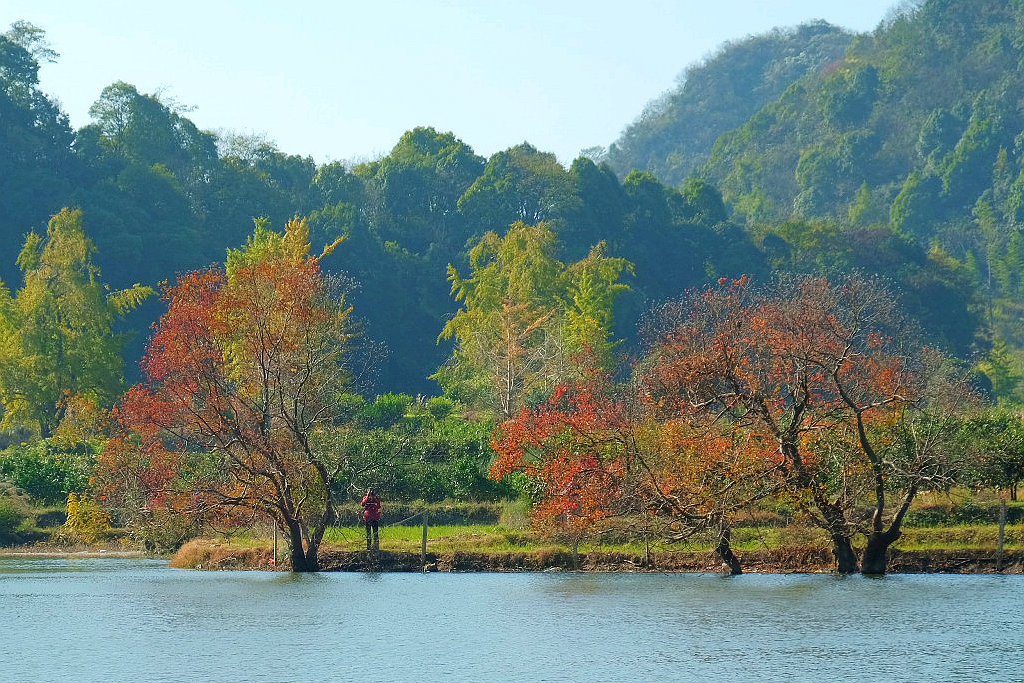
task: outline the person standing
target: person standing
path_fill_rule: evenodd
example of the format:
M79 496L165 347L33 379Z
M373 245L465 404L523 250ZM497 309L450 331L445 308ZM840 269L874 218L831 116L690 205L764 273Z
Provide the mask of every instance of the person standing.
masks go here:
M379 550L379 521L381 517L382 501L374 487L367 488L366 494L362 500L363 513L362 517L366 530L366 536L367 550Z

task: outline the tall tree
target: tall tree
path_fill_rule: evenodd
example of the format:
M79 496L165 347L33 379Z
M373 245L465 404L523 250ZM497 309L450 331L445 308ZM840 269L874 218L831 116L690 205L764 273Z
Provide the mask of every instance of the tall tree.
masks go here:
M27 230L42 226L50 215L59 210L70 188L69 177L72 167L71 144L73 137L67 116L60 108L58 103L44 95L38 88L39 60L52 61L57 56L47 45L42 30L26 22L16 22L9 31L0 35L0 162L0 244L17 245ZM17 276L12 264L5 264L0 270L0 277L7 279Z
M450 361L434 375L446 391L508 420L517 413L525 397L549 392L558 384L583 375L587 368L609 363L612 344L610 338L611 308L615 294L624 288L618 277L631 266L624 260L603 255L603 245L596 246L589 257L566 268L554 255L556 247L555 234L544 223L532 226L517 221L504 238L489 232L469 253L472 275L464 278L453 265L448 267L452 295L464 305L441 331L442 339L455 339L457 344Z
M838 572L857 572L858 562L851 539L862 532L868 540L860 566L865 573L885 573L888 547L899 538L905 515L919 490L947 486L957 472L959 451L951 442L950 418L973 394L946 357L910 341L910 329L894 308L892 296L879 282L853 278L836 286L821 278L783 279L769 292L755 292L744 279L695 294L687 300L662 307L649 330L652 345L641 374L650 402L666 416L702 416L737 422L754 442L765 445L765 455L772 460L784 486L801 509L831 536ZM873 502L869 518L860 517L857 505L865 495ZM897 489L895 506L888 498Z
M150 509L168 508L194 516L269 515L289 540L293 571L316 571L319 567L318 551L327 524L334 516L334 481L345 468L344 454L330 446L329 429L342 413L341 394L352 376L347 365L353 332L344 280L323 275L319 256L311 256L306 222L294 219L278 234L260 223L244 249L229 251L225 268L188 273L163 292L169 308L158 323L143 362L145 382L131 389L117 409L123 436L111 442L104 457L104 472L115 497L124 497L124 487L140 488ZM124 482L124 471L139 471L136 481Z
M126 337L114 333L113 323L153 293L151 288L138 285L112 293L100 283L98 270L93 263L95 248L82 229L82 212L64 209L49 221L45 238L30 232L18 260L24 279L24 285L12 300L5 288L0 303L0 313L8 330L0 355L0 388L4 409L4 425L22 424L35 426L44 437L51 435L62 419L71 397L81 395L100 405L109 405L122 390L123 380L121 349Z
M458 207L477 228L485 226L504 228L518 221L532 224L540 222L554 224L578 205L579 199L575 193L571 176L561 165L553 154L541 152L526 142L515 147L494 154L488 161L481 174L458 200Z
M489 473L500 481L513 472L523 473L533 484L533 522L540 528L582 532L592 528L624 526L648 537L682 540L702 532L712 537L716 552L734 575L742 572L742 565L730 543L734 515L777 489L771 474L775 466L758 440L749 438L739 424L721 420L714 414L666 415L661 406L648 401L643 382L610 383L607 376L595 375L581 381L557 387L548 400L535 407L524 407L514 419L504 421L496 431L492 447L498 455Z

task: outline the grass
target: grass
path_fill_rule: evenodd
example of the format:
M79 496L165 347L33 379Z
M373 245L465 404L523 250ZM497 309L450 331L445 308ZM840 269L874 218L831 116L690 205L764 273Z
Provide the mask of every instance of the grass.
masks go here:
M553 541L530 532L510 530L500 525L440 525L428 527L428 550L434 552L468 551L497 553L535 550L553 545ZM995 550L998 543L998 527L994 525L965 525L927 528L904 528L902 536L894 547L906 550L969 549ZM732 531L732 548L738 552L795 546L829 548L830 544L826 534L818 528L791 526L787 527L739 527ZM414 552L420 550L422 539L422 526L387 526L380 529L381 548L385 550ZM347 550L365 549L365 529L361 526L329 527L324 536L325 545ZM580 552L600 551L642 554L647 546L641 538L624 542L582 541L579 545ZM713 540L706 536L696 536L684 542L651 542L651 549L659 552L672 551L711 552L715 546ZM1004 550L1024 550L1024 525L1007 525L1005 529ZM256 545L260 539L252 538L249 542Z
M974 549L995 550L998 546L998 525L964 525L960 526L904 529L901 537L894 546L904 550L970 550ZM1017 524L1005 526L1004 551L1024 550L1024 525Z
M470 550L478 552L504 552L516 550L531 550L545 544L534 540L532 535L509 531L500 525L477 525L446 525L428 526L428 550L435 552L465 551ZM386 526L380 528L381 550L417 552L422 545L422 526ZM365 550L365 528L361 526L328 527L324 537L324 544L347 550Z
M428 526L427 551L438 555L491 555L499 567L508 558L533 557L531 567L549 566L545 557L570 553L570 546L563 538L561 543L524 530L510 530L502 525L473 524ZM272 538L265 527L254 531L242 531L217 538L196 539L184 545L173 559L173 566L213 569L257 569L273 566ZM792 563L803 567L799 558L810 553L816 558L831 549L827 537L819 529L791 526L787 527L742 527L732 530L733 547L742 558L745 552L769 551L751 556L785 567ZM894 548L910 551L936 552L979 551L985 554L995 552L999 528L995 525L963 525L907 529ZM671 563L681 557L684 565L691 566L687 557L712 556L714 546L710 537L695 537L679 543L651 542L649 549ZM422 526L386 526L381 529L381 550L399 553L419 553L422 541ZM360 551L365 549L365 530L361 525L327 528L323 541L323 551ZM621 542L580 541L579 553L607 553L604 557L624 556L645 557L648 547L644 541L635 539ZM1024 550L1024 525L1007 525L1004 548L1008 552ZM279 538L278 558L286 558L287 542ZM858 545L863 545L864 537L858 537ZM812 558L811 565L822 560Z

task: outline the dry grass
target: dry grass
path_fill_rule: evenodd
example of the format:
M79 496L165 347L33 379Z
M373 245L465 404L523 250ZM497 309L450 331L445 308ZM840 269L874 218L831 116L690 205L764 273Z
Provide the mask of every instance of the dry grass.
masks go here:
M256 567L273 567L273 546L240 545L233 543L203 539L195 539L182 546L170 561L170 566L178 568L197 569L250 569Z

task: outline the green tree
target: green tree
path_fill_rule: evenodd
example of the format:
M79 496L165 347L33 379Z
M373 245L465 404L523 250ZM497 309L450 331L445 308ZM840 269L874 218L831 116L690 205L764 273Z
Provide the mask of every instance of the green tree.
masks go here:
M578 198L575 194L571 176L561 165L553 154L541 152L527 142L505 151L498 152L489 159L481 174L458 200L458 207L475 226L507 226L517 221L533 224L540 222L554 223L577 206Z
M25 22L16 22L9 31L0 35L0 244L16 245L31 226L43 224L48 216L59 209L69 190L69 178L74 167L71 146L73 135L66 115L55 101L44 95L38 88L39 59L51 61L57 56L46 45L43 31ZM0 268L0 278L10 279L16 276L12 263Z
M441 133L430 127L419 127L404 134L388 155L360 170L366 177L367 212L383 240L392 240L416 253L439 250L447 256L454 250L461 249L469 236L464 226L464 216L458 212L458 200L480 175L484 168L484 161L470 147L450 133Z
M506 419L514 416L526 398L537 393L544 395L558 384L583 375L589 368L610 363L611 307L616 293L625 288L617 281L623 271L631 267L625 260L604 256L604 245L595 247L587 258L567 267L554 256L556 245L555 235L545 223L532 226L517 221L504 238L489 232L469 253L471 276L463 277L453 265L447 269L453 297L464 305L444 327L440 339L454 339L457 343L450 360L433 376L446 391L472 406L489 410Z
M45 238L30 232L18 260L24 279L24 285L13 299L5 289L0 297L0 311L7 334L0 350L0 398L4 407L3 426L30 425L45 437L51 435L63 418L71 397L82 395L100 405L109 405L124 389L121 350L125 336L113 333L114 322L139 304L153 292L151 288L138 285L112 293L99 282L99 271L93 263L94 245L83 233L81 212L64 209L49 221Z
M968 446L974 453L979 483L985 485L1009 490L1011 500L1018 500L1018 485L1024 478L1024 418L1019 410L995 409L964 422L962 429Z

